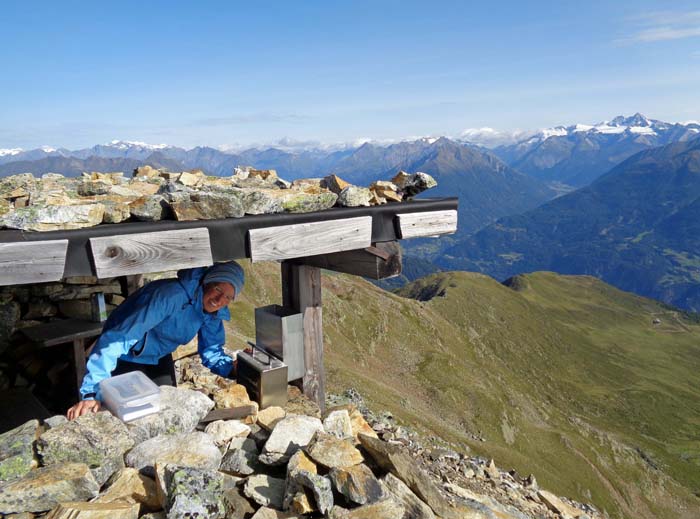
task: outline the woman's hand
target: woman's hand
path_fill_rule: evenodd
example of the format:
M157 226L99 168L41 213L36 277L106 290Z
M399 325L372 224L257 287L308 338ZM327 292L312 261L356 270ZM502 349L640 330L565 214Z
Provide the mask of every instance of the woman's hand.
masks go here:
M100 401L96 400L83 400L68 409L66 417L71 420L88 413L96 413L100 410L101 406Z

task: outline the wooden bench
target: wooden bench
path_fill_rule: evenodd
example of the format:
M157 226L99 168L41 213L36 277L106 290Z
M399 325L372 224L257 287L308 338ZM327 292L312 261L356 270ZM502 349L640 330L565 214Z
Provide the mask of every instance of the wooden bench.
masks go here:
M22 329L21 332L33 343L39 348L46 348L64 344L72 344L72 356L76 385L76 395L80 398L79 389L86 371L86 341L96 337L101 334L104 323L78 319L65 319Z

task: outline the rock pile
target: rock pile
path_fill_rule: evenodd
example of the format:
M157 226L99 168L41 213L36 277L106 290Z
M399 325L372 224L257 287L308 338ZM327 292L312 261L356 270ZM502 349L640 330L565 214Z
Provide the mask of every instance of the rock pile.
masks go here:
M66 178L60 174L48 173L37 179L30 172L0 179L0 227L30 231L44 231L74 229L94 226L103 223L118 223L129 220L154 221L165 219L186 220L216 219L287 212L299 213L323 210L336 206L350 207L374 205L402 201L438 184L431 176L420 172L411 174L401 171L390 181L376 181L368 188L351 185L333 174L323 178L300 179L290 183L278 177L275 170L258 170L251 168L236 168L231 177L213 177L196 170L175 173L156 169L146 165L134 170L132 179L120 173L83 173L82 178Z
M72 422L56 416L42 424L35 420L0 436L0 513L18 518L162 519L199 518L263 519L322 517L333 519L383 519L484 518L520 519L529 517L586 519L600 516L593 508L566 501L538 488L532 476L526 480L497 469L494 463L452 452L422 447L416 435L396 425L387 413L369 423L355 404L332 406L324 415L295 388L290 386L287 408L254 409L241 419L207 422L217 404L204 394L212 390L230 395L218 403L250 402L237 384L212 376L204 379L195 364L179 362L187 381L179 388L162 387L162 412L125 424L107 412L85 415ZM201 381L203 392L186 387Z

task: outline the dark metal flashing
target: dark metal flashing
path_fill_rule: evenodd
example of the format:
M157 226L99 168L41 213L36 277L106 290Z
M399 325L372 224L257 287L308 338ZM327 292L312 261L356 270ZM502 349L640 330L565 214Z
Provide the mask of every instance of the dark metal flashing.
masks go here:
M363 216L372 216L372 243L398 240L398 236L395 226L395 215L403 213L454 210L458 208L458 199L455 197L411 200L399 203L390 203L378 206L350 208L333 208L328 210L309 213L287 213L258 215L214 220L138 222L115 224L105 224L83 229L65 231L29 232L14 230L0 230L0 243L28 241L42 241L64 239L69 240L64 277L92 275L93 269L88 239L95 237L123 235L138 233L206 227L209 231L212 256L215 261L221 261L251 257L247 239L247 231L252 229L312 222L327 221Z

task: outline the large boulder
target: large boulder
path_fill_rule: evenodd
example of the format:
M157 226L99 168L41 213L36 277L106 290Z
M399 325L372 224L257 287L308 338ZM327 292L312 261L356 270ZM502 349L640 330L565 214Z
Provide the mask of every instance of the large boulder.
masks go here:
M61 502L70 501L82 501L98 496L99 486L87 465L83 463L62 463L31 471L22 479L0 486L0 511L5 514L29 512L43 512L52 509Z
M37 450L45 466L69 462L84 463L90 467L97 482L101 485L117 470L123 466L123 454L135 444L124 423L108 412L85 414L76 419L54 428L49 429L40 436L37 442Z
M37 462L34 456L34 444L37 435L39 424L38 420L30 420L24 424L0 435L0 484L16 480L24 476L33 468L37 466Z

